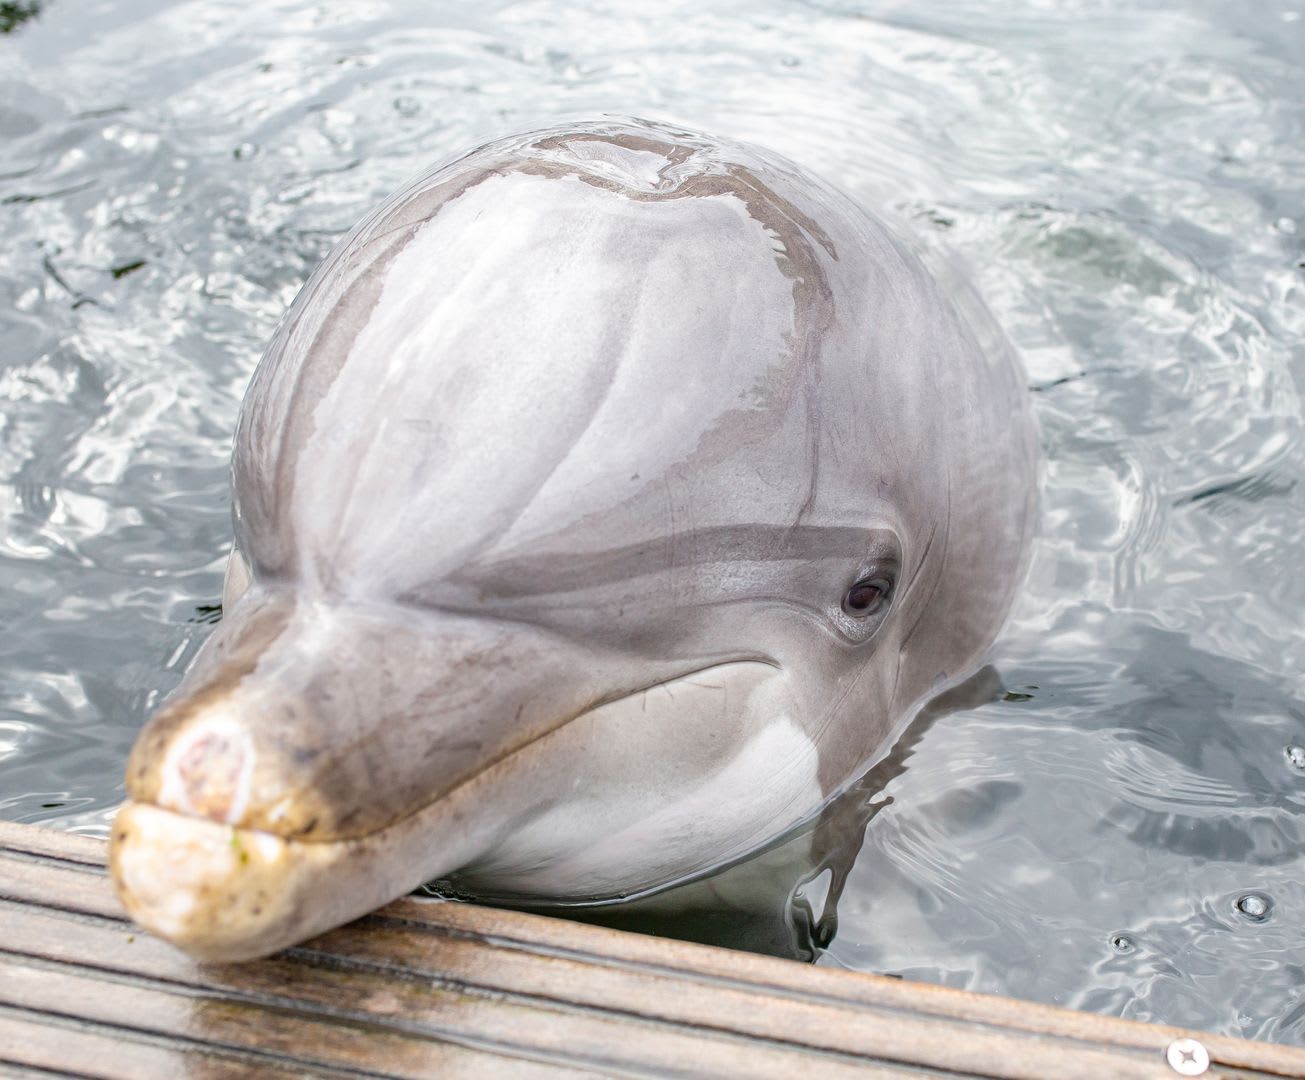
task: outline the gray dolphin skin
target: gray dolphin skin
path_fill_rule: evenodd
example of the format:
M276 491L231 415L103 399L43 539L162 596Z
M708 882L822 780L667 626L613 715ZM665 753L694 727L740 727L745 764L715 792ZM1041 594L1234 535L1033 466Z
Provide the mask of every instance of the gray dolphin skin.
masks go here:
M496 141L412 182L361 223L313 274L281 324L247 391L232 458L235 538L220 623L178 690L142 732L128 764L128 797L112 832L112 868L121 899L137 922L202 959L243 960L289 946L449 873L483 895L577 901L645 893L733 862L809 819L867 768L925 700L975 671L1006 617L1026 567L1036 508L1035 432L1018 362L975 298L960 284L944 289L888 226L785 159L745 146L646 122L605 120Z

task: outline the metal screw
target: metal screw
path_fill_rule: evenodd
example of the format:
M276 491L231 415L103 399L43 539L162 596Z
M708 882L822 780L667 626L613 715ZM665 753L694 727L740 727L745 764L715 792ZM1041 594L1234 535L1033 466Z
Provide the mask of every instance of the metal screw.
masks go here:
M1174 1071L1183 1076L1200 1076L1208 1070L1211 1063L1209 1053L1199 1041L1191 1038L1181 1038L1171 1042L1166 1051L1166 1057L1169 1064Z

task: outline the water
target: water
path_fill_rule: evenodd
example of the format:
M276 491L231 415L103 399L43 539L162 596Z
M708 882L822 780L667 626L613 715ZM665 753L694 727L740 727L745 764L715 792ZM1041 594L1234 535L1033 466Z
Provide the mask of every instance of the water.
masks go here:
M482 3L139 0L87 3L0 4L0 177L0 815L103 835L133 735L208 634L229 534L226 463L239 397L277 317L335 238L406 176L487 137L608 111L668 120L771 146L960 251L1025 358L1044 436L1044 523L1026 596L993 658L1007 692L977 709L945 715L918 731L875 796L822 962L1121 1015L1305 1045L1305 631L1305 460L1300 401L1305 353L1305 10L1287 2L933 2Z

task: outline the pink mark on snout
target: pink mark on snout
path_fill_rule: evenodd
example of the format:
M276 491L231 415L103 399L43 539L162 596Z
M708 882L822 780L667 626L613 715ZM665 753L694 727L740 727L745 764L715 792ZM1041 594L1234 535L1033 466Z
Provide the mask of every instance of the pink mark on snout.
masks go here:
M195 738L174 761L174 775L180 783L179 802L190 813L224 823L233 823L243 809L248 781L249 754L241 739L231 734L209 731Z

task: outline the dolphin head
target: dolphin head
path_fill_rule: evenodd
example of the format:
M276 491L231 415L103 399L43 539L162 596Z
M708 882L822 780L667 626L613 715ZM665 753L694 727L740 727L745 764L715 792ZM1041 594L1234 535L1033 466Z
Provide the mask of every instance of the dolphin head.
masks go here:
M354 230L304 287L260 364L243 406L233 457L235 542L220 624L179 689L141 734L128 767L128 801L115 823L111 861L121 897L137 920L202 958L239 959L273 952L449 872L483 894L585 900L649 891L739 858L808 818L858 773L923 697L971 671L1003 621L1022 571L1033 517L1032 431L1014 360L995 335L983 335L885 225L782 158L650 123L602 122L502 140L413 182Z

